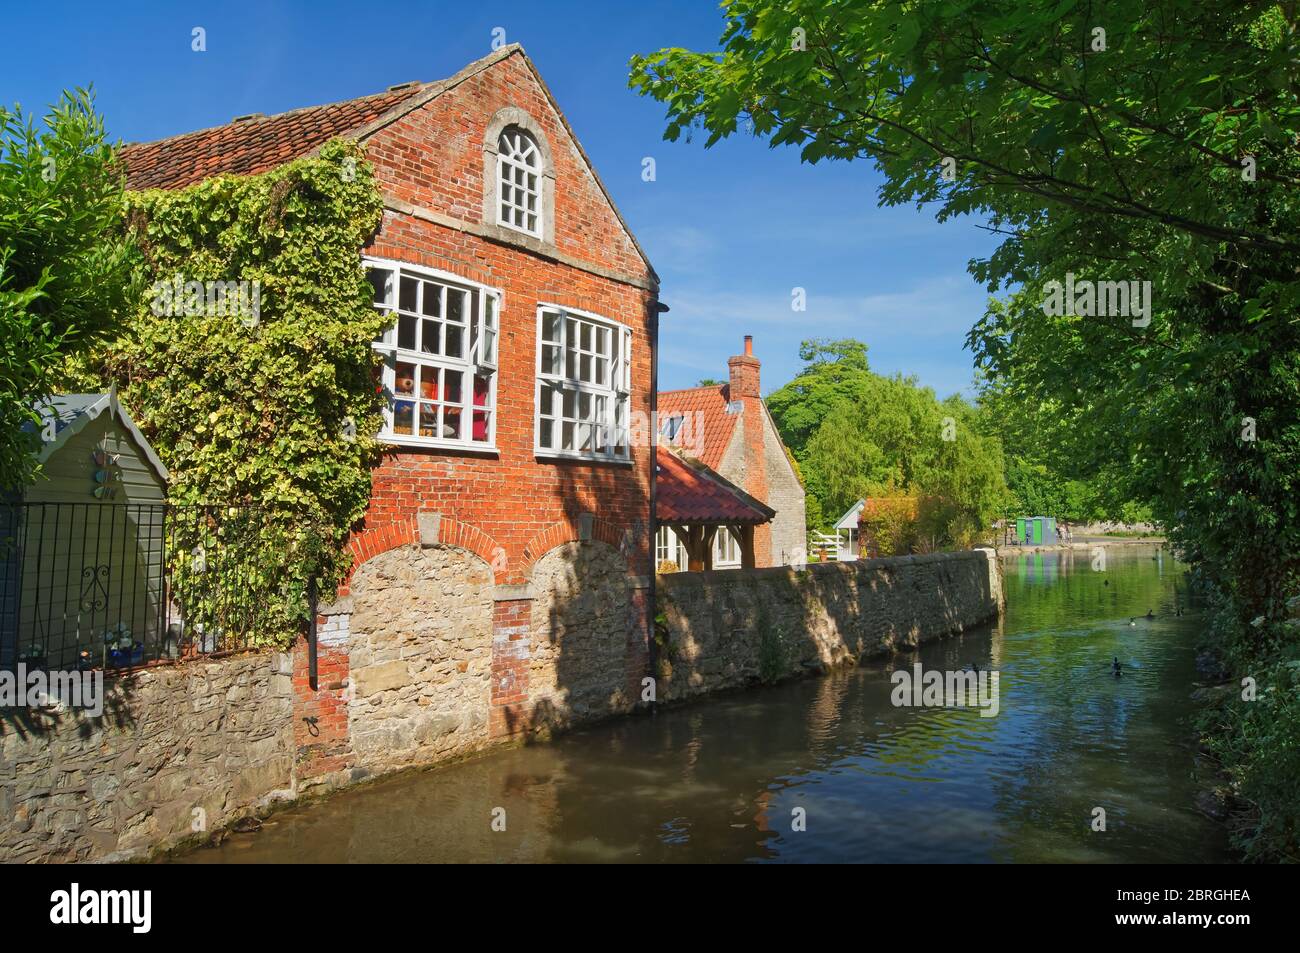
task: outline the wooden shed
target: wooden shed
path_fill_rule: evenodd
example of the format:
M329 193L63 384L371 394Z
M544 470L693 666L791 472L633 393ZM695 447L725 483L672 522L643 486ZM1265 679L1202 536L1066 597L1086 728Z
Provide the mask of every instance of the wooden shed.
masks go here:
M112 393L59 395L37 409L43 418L38 455L42 470L35 483L0 506L0 668L22 661L53 667L106 663L112 651L131 653L131 647L157 634L166 615L164 573L164 506L168 471L116 396Z

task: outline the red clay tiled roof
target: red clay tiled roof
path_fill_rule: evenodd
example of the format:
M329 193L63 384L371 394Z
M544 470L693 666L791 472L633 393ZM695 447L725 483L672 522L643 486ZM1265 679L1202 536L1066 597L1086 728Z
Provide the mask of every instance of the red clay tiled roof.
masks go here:
M408 87L346 101L298 109L272 116L252 118L148 143L127 144L121 154L126 167L129 190L182 188L221 174L254 174L265 171L308 153L333 138L360 129L425 90L432 84L415 84Z
M728 413L729 384L662 392L658 393L658 415L661 427L668 418L680 414L686 417L685 425L672 443L681 447L712 469L717 469L730 442L736 426L742 415ZM702 445L699 429L702 421Z
M772 520L775 512L747 495L732 483L706 467L689 462L663 446L656 448L655 516L658 521L666 523L715 524L761 524Z

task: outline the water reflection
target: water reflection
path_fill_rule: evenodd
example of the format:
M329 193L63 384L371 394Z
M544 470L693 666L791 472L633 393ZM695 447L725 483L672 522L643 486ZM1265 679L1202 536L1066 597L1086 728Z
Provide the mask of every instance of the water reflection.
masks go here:
M220 848L196 851L184 861L548 861L640 862L799 861L1216 861L1226 857L1222 831L1193 810L1187 696L1193 675L1194 616L1176 617L1182 569L1152 547L1133 547L1124 554L1108 553L1105 573L1094 571L1089 553L1023 553L1004 561L1009 611L1003 625L926 646L916 653L815 679L735 695L574 733L551 744L493 753L472 761L380 782L280 815L257 836L234 836ZM889 673L917 661L927 669L993 668L1001 672L1000 714L986 719L973 709L893 707ZM1107 811L1107 832L1089 830L1094 806ZM491 830L492 811L505 809L506 831ZM807 831L791 831L797 808L806 811ZM1114 656L1124 665L1122 679L1110 673Z

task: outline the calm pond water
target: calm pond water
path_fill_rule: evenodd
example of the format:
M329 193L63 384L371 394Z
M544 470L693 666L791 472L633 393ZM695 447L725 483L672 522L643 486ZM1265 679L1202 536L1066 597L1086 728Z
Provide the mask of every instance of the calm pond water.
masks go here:
M747 861L984 862L1209 862L1229 859L1222 829L1194 810L1188 697L1194 674L1195 616L1175 617L1184 570L1153 546L1108 550L1106 572L1094 572L1087 553L1030 553L1003 559L1009 610L1001 625L826 677L745 692L573 733L553 743L491 753L467 762L385 780L277 815L260 831L176 859L185 862L714 862ZM1000 671L1000 712L987 719L971 708L904 708L892 706L890 673L918 661L927 669L981 668ZM1107 831L1090 830L1094 806L1106 809ZM506 810L507 831L491 831L492 810ZM796 807L806 810L806 831L791 831ZM1123 678L1111 676L1112 656L1122 660Z

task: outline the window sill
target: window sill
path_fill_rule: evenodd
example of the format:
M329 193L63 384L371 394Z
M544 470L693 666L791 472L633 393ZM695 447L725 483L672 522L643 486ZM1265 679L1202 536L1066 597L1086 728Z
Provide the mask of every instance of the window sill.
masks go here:
M376 439L381 443L394 446L446 450L489 456L499 456L499 451L494 445L482 444L471 444L435 438L396 434L380 434Z
M589 463L594 464L606 464L631 467L633 462L630 458L605 457L573 452L567 452L544 449L535 449L535 458L544 461Z

